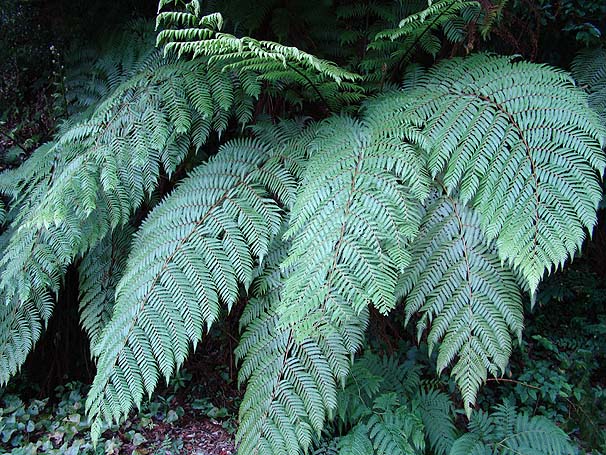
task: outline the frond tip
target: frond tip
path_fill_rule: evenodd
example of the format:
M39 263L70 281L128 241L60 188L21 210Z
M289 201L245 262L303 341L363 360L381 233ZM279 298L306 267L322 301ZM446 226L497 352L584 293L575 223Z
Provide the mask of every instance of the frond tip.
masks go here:
M421 226L420 233L413 243L412 253L413 257L412 264L402 278L402 292L407 295L406 304L407 321L420 310L422 316L418 324L419 338L429 326L427 340L430 352L439 344L437 366L439 373L454 362L453 373L462 392L466 410L469 414L480 386L486 379L487 371L495 375L506 368L512 349L511 333L521 337L522 323L522 307L520 293L513 274L502 265L491 243L487 241L480 228L478 217L470 210L447 196L436 198L429 203Z

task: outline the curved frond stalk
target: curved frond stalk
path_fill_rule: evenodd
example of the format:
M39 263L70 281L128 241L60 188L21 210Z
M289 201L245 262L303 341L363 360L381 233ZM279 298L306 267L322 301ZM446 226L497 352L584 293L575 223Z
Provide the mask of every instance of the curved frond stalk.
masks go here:
M280 324L280 296L284 279L291 271L281 272L280 267L288 252L288 245L277 238L262 272L253 284L253 297L249 302L241 318L241 325L244 329L236 354L242 363L239 374L239 383L247 382L247 387L240 409L240 424L237 436L239 453L248 455L259 454L291 455L306 452L315 437L320 435L327 418L332 418L337 405L337 385L343 382L349 371L350 357L358 347L368 321L368 314L365 310L359 315L354 315L349 308L341 308L347 315L344 323L324 328L311 337L299 340L291 328Z
M418 325L419 339L428 327L427 341L430 352L438 346L437 370L441 372L454 362L453 373L462 392L465 409L469 415L480 386L486 379L487 371L494 375L505 371L512 349L511 332L521 338L523 312L520 293L512 273L501 264L495 250L482 233L479 220L474 212L447 196L442 196L429 201L420 231L411 248L413 260L402 278L402 292L407 295L405 308L407 321L418 312L423 313Z
M124 274L117 287L114 313L93 353L98 357L98 371L87 400L87 411L92 420L92 436L98 439L102 420L118 420L129 412L134 405L139 406L145 393L151 394L161 376L167 380L186 358L191 346L200 342L205 326L209 327L218 316L221 301L230 308L239 296L239 285L249 286L255 264L267 254L269 245L281 225L283 214L280 204L290 207L296 186L294 177L283 167L281 157L257 140L242 140L229 142L206 164L199 166L176 190L154 209L136 235Z
M570 455L574 452L567 435L550 420L540 416L530 417L525 414L518 414L514 405L508 403L494 407L494 412L490 415L481 412L475 413L469 426L470 431L456 440L451 449L450 455L467 455L471 453L489 453L497 455L522 454L531 454Z
M586 94L574 87L572 79L562 71L542 65L513 61L509 58L479 54L465 59L452 59L435 66L424 76L421 86L402 100L401 117L402 123L422 126L429 169L433 176L441 176L448 194L456 194L462 204L470 203L479 216L482 229L489 240L495 239L500 257L508 262L524 276L532 293L546 273L559 266L578 251L586 235L596 223L596 208L602 195L598 175L603 173L606 163L601 147L604 143L604 130L595 114L588 108Z
M80 322L88 336L92 351L98 343L103 330L110 320L113 313L116 286L125 269L133 230L128 224L122 228L117 229L100 242L92 249L85 254L78 267L79 279L79 304Z

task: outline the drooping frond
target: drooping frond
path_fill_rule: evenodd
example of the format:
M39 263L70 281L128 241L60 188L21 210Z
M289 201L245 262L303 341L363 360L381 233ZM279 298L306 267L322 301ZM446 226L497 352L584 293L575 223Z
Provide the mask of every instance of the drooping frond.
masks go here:
M588 93L588 98L590 106L600 115L603 124L606 125L606 48L597 48L580 52L575 58L572 64L572 74L580 87Z
M50 318L54 302L48 300L46 295L35 295L34 298L22 304L17 299L0 303L0 385L4 386L13 375L17 373L42 332L44 323ZM3 253L13 233L13 229L9 228L0 235L0 252Z
M293 245L282 267L288 272L275 304L264 323L266 328L254 335L243 335L243 341L253 336L279 350L272 358L272 369L249 383L247 393L251 398L241 410L240 450L244 453L296 453L310 445L312 431L320 433L327 415L332 416L336 408L334 396L337 379L343 382L349 370L348 357L360 347L370 303L386 313L395 303L394 294L397 274L407 265L407 241L414 233L419 220L411 188L421 197L427 189L413 149L402 142L381 135L372 141L371 126L345 117L338 117L312 129L313 135L305 136L306 148L311 157L303 176L287 237L293 239ZM279 336L265 336L269 327L279 332ZM273 344L275 339L282 339L278 348ZM244 362L242 370L251 371ZM405 187L399 180L409 182Z
M295 190L295 179L283 165L283 159L264 144L254 139L229 142L207 163L195 169L170 196L154 209L136 235L124 274L117 287L114 313L93 353L99 357L97 373L87 400L88 413L93 420L92 429L93 438L98 438L102 420L118 420L135 406L139 406L145 393L151 394L160 377L169 378L185 359L191 346L198 343L206 326L210 326L217 317L222 301L229 309L239 296L239 283L247 287L252 280L255 263L267 254L269 245L282 222L283 213L280 205L291 206Z
M292 250L285 264L294 271L286 280L283 295L284 320L296 325L298 334L310 334L324 323L326 311L334 318L341 317L331 309L343 305L349 306L359 313L370 304L386 314L395 304L395 288L397 276L408 264L407 242L416 234L419 218L417 198L423 198L427 191L427 183L415 149L398 138L380 134L379 126L343 117L334 117L319 126L308 148L311 155L293 211L287 236L293 240Z
M495 411L491 415L481 412L475 413L469 425L470 431L455 441L449 455L461 455L490 453L496 455L527 454L570 455L574 453L567 435L551 421L541 416L532 417L517 412L515 406L510 403L505 403L495 407Z
M474 212L447 196L433 198L428 204L419 234L411 246L412 262L401 279L402 291L406 296L406 311L407 321L419 311L422 315L417 327L419 338L428 327L427 341L430 352L438 346L437 368L439 373L454 362L453 373L462 392L465 408L469 414L480 386L486 379L487 371L494 375L506 368L512 349L511 333L521 336L523 314L520 293L513 274L501 264L494 248L483 235L478 218Z
M103 330L110 320L113 313L116 286L124 271L130 248L130 242L133 230L128 224L111 233L96 246L85 254L78 267L79 279L79 308L81 325L89 337L90 345L92 349L97 345Z
M23 166L0 176L0 190L12 197L19 212L13 223L16 228L2 259L3 271L1 286L5 301L17 300L25 302L36 294L42 303L51 301L46 292L57 291L66 268L77 256L93 247L113 229L128 222L130 217L156 189L161 172L171 175L190 151L203 145L212 130L223 131L234 111L244 123L250 116L253 108L234 110L234 104L242 97L252 98L253 94L238 93L236 80L221 72L219 77L202 61L181 62L163 58L158 49L133 66L131 78L119 84L115 91L82 120L61 130L56 141L40 147Z
M284 278L293 271L280 271L280 265L289 251L288 245L276 239L263 271L255 281L252 288L254 297L249 302L241 318L241 325L245 328L236 354L241 361L239 381L248 383L240 409L240 423L237 436L239 454L293 455L305 452L322 430L327 418L333 418L337 404L337 385L343 382L349 371L350 357L359 347L368 320L368 311L363 311L358 316L347 307L341 308L343 322L337 321L331 326L323 326L313 336L300 339L291 328L280 323L280 297Z
M489 241L495 238L500 257L508 262L524 276L532 293L547 271L562 264L578 250L585 237L586 229L592 229L596 221L596 208L602 194L597 174L602 174L606 163L600 146L604 144L604 131L597 118L588 108L586 95L574 87L572 79L562 71L542 65L513 61L506 57L497 57L479 54L466 59L452 59L435 66L424 76L420 87L403 96L398 120L421 129L428 165L432 175L442 178L448 194L456 194L462 204L470 203L479 216L481 227ZM398 100L390 99L390 104L397 107Z

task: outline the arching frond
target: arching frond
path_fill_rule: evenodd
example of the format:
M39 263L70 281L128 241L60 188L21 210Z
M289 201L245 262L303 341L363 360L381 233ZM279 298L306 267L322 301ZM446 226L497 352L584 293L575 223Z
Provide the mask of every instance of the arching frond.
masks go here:
M412 263L402 277L403 293L407 295L406 302L407 321L419 311L422 315L418 327L419 338L428 327L427 340L430 352L438 346L437 370L441 372L454 362L453 374L463 394L464 405L469 415L480 385L486 380L487 371L495 375L506 368L512 349L511 332L520 337L522 328L522 306L520 294L512 273L502 265L494 249L482 233L479 220L474 212L447 196L442 196L430 201L423 219L419 236L415 239L411 250L413 257Z
M597 174L602 174L606 163L601 147L604 143L604 131L597 119L587 108L587 96L575 87L570 77L562 71L542 65L513 61L509 58L478 54L466 59L452 59L437 65L424 76L422 85L399 102L403 103L401 122L422 126L429 169L433 176L440 176L449 194L456 194L462 204L470 203L479 215L482 229L489 240L495 239L500 257L508 262L524 276L532 293L547 271L561 265L578 250L585 237L586 229L592 229L596 221L596 208L602 194Z
M218 316L220 301L231 307L239 295L239 283L248 286L252 279L255 263L267 254L269 245L281 224L283 212L275 197L287 206L291 205L295 189L295 179L282 165L281 156L273 156L270 149L258 140L228 142L208 163L197 168L175 191L153 210L137 234L124 274L117 287L114 313L93 353L99 357L97 374L87 400L87 409L93 421L92 434L98 438L102 420L116 420L128 413L133 405L139 406L145 392L151 395L160 377L169 378L185 359L191 346L198 343L206 326L210 326Z
M162 29L158 35L157 44L164 47L165 53L194 58L201 57L208 58L209 63L220 65L223 71L233 72L250 81L269 83L281 91L290 84L305 88L308 99L326 104L333 110L338 110L341 106L363 99L363 91L355 82L360 79L359 76L344 69L329 61L318 58L295 47L285 46L275 42L258 40L248 37L239 37L219 31L224 23L220 13L201 15L201 9L198 0L194 0L186 4L185 11L173 11L161 12L157 18L157 26Z
M428 189L415 149L395 137L381 136L370 124L344 117L337 117L327 121L318 128L308 148L311 155L293 211L287 236L293 240L292 250L285 264L294 271L286 281L283 293L284 320L295 325L298 334L311 335L325 319L326 312L336 318L341 317L330 308L346 304L358 313L370 304L386 314L395 304L395 288L397 276L408 264L407 241L415 235L419 219L417 197L421 199Z
M235 95L226 99L227 88L237 85L228 75L219 72L222 83L218 85L216 73L202 61L182 62L164 58L157 50L133 64L132 75L80 122L72 123L60 131L56 141L43 146L20 168L3 174L0 180L0 189L15 200L14 204L19 213L12 223L16 228L1 260L3 268L1 286L5 301L17 300L24 302L36 295L40 302L51 302L48 292L56 292L67 267L78 256L93 247L118 226L125 224L156 188L161 171L171 176L191 149L202 147L212 130L224 129L238 99ZM243 121L250 116L250 110L239 111Z

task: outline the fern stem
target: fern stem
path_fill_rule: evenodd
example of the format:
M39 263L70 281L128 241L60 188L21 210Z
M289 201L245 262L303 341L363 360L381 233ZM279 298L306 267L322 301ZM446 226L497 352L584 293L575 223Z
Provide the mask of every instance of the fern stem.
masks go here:
M411 45L407 50L405 54L399 59L394 68L392 72L392 76L394 76L400 71L401 67L407 60L414 49L416 48L420 41L427 32L433 28L433 27L445 13L449 11L454 4L454 2L438 14L434 20L422 31Z
M286 62L286 66L287 66L298 74L305 79L316 93L324 105L327 112L330 112L330 108L328 102L311 79L303 72L290 63Z
M27 155L28 151L23 144L19 141L12 135L2 129L0 129L0 134L1 134L7 138L12 142L25 153L26 153Z

